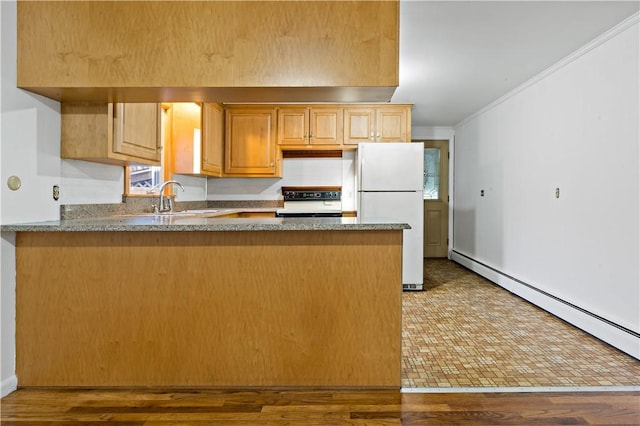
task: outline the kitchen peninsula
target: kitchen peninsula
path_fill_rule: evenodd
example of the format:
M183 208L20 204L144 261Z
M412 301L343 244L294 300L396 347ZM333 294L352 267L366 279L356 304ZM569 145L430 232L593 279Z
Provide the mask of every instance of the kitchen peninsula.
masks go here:
M17 374L20 386L107 387L341 387L400 388L401 375L401 281L402 231L408 225L391 221L350 218L256 218L244 219L190 215L139 215L57 221L3 226L1 231L16 232L17 331Z

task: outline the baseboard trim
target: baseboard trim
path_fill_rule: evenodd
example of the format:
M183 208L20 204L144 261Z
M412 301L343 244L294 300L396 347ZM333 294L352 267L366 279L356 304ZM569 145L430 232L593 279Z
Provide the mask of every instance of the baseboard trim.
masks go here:
M453 250L451 254L451 259L516 295L590 334L599 339L639 360L640 360L640 335L634 332L596 315L538 289L532 284L523 282L457 251Z
M17 390L18 381L16 375L13 375L8 378L2 381L0 385L1 386L0 391L0 398L2 398Z

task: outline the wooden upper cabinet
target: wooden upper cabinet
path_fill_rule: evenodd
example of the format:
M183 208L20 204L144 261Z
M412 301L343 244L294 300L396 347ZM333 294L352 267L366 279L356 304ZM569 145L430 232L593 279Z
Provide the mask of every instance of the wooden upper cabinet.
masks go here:
M19 0L17 6L17 86L65 102L91 101L96 102L231 102L388 102L399 83L399 0L375 1L103 1L33 1Z
M304 145L309 143L308 134L309 136L309 108L302 107L298 108L279 108L277 117L278 123L278 135L277 137L279 145Z
M220 104L206 103L202 107L202 122L201 126L202 142L202 173L213 176L222 176L224 169L224 110Z
M201 165L199 160L200 156L201 136L201 106L195 103L173 103L169 104L162 104L165 111L164 120L164 127L165 131L164 135L165 149L170 149L170 156L166 157L165 161L169 161L171 165L168 175L179 174L196 174L200 173Z
M170 173L203 175L220 177L223 173L224 147L224 112L221 104L207 103L201 105L194 103L171 103L162 105L168 110L165 116L167 121L165 137L170 137L166 144L171 148L170 161L172 165Z
M340 107L329 107L312 107L280 108L278 111L278 144L283 148L287 146L324 145L341 145L343 138L343 109Z
M137 158L141 158L155 162L160 161L160 109L157 103L146 103L134 104L117 103L113 105L114 129L113 148L114 152Z
M370 142L374 140L375 122L375 109L368 107L351 107L345 108L344 115L344 144L357 144L361 142Z
M357 144L361 142L409 142L411 139L411 105L390 105L388 106L374 106L346 107L344 114L344 145Z
M280 164L276 148L276 108L266 107L262 108L249 106L245 108L231 108L226 110L225 125L225 164L224 171L225 175L246 176L280 176Z
M112 104L63 103L61 107L61 157L118 165L137 163L160 165L161 143L161 130L160 105L155 103L139 104Z
M410 108L399 106L397 107L382 107L376 109L376 123L375 142L410 142Z
M342 144L343 138L343 109L338 107L318 107L310 109L310 133L309 140L312 145L337 145Z

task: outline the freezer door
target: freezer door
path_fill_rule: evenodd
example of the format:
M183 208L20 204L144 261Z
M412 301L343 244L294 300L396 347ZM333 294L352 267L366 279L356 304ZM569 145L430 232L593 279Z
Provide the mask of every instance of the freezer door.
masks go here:
M421 191L423 186L424 143L361 143L358 147L358 172L359 190L366 191Z
M407 223L411 226L411 229L403 231L403 284L410 285L417 285L417 288L422 288L423 280L423 204L422 191L416 192L359 192L359 203L358 216L365 219L386 218L396 219L400 222Z

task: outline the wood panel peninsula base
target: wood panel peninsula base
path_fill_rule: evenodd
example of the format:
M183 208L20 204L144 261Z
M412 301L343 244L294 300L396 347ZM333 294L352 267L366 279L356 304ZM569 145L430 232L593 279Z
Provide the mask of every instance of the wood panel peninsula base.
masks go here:
M20 232L16 233L17 303L17 374L20 386L107 387L338 387L399 388L401 384L401 266L402 230L323 230L319 231L165 232Z

